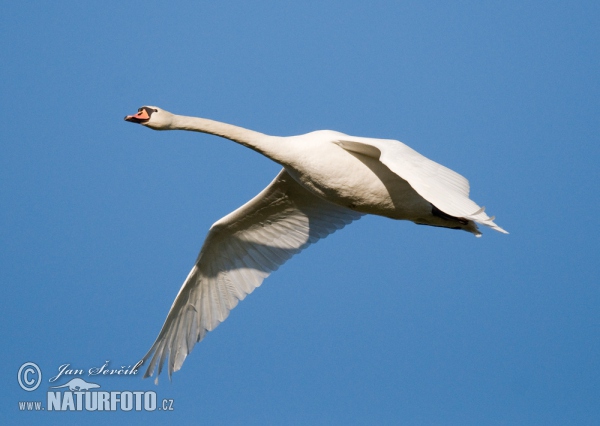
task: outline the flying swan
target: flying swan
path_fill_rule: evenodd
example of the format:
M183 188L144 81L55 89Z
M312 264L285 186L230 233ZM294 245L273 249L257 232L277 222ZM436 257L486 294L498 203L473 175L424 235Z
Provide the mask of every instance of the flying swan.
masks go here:
M125 116L125 120L157 130L182 130L202 132L226 138L259 152L284 167L266 188L246 204L219 220L211 227L194 266L182 286L153 345L137 367L150 360L144 377L152 376L158 365L157 380L166 361L169 377L180 368L195 344L227 318L229 312L261 283L272 272L298 252L366 214L373 214L400 220L410 220L417 224L464 230L480 236L477 223L507 234L479 206L469 198L469 183L463 176L423 156L399 141L358 137L327 130L289 137L276 137L208 119L176 115L154 106L144 106L134 115Z

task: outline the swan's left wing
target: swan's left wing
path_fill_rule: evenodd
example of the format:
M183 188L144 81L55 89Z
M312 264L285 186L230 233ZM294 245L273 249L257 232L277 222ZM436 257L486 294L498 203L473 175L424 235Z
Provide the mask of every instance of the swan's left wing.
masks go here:
M480 206L469 198L469 183L467 179L448 168L429 159L401 142L394 140L376 139L341 135L333 142L349 151L355 152L378 159L392 171L409 183L417 193L440 210L447 214L455 217L468 219L490 227L502 233L508 233L493 222L493 217L489 217Z
M278 175L272 183L252 200L214 224L211 228L195 264L177 295L156 341L137 367L150 360L144 377L152 376L157 365L159 376L164 362L168 362L169 378L174 371L179 370L193 346L225 319L238 302L260 285L267 276L295 254L311 244L345 226L363 215L349 209L328 202L310 193L294 180L284 169Z

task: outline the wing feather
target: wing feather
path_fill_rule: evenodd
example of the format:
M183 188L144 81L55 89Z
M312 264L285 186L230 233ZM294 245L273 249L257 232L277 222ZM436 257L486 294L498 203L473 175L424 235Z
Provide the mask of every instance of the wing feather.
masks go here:
M294 180L284 169L267 188L246 204L214 224L211 228L194 266L182 286L152 347L140 362L138 367L149 360L144 377L152 376L157 366L157 380L166 361L169 377L180 368L196 343L200 341L221 322L225 320L233 308L250 293L272 272L307 246L360 218L361 214L321 199L310 193Z
M503 229L495 224L492 219L484 212L485 208L481 207L469 198L470 187L468 180L461 175L446 167L429 159L401 142L394 140L377 139L343 136L334 143L349 151L357 152L378 159L392 171L408 182L417 193L440 210L449 215L460 218L464 218L490 227L502 233L508 233Z

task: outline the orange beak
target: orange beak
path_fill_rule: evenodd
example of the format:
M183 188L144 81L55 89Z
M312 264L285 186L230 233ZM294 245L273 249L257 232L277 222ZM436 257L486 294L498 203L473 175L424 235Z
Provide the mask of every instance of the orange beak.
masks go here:
M149 120L150 117L145 109L141 109L137 114L133 115L129 115L124 118L126 122L127 121L131 122L138 123Z

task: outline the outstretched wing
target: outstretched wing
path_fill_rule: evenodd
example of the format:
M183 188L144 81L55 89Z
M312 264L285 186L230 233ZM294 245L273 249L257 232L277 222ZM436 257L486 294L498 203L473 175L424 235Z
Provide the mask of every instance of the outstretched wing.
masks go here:
M210 230L194 266L186 279L171 308L164 324L155 342L138 366L150 359L144 378L152 376L158 364L157 381L166 360L169 376L180 368L195 344L227 318L229 312L261 283L272 272L294 255L309 245L360 218L361 214L326 201L310 193L299 184L283 169L271 184L253 199L235 211L215 223Z
M469 198L469 183L467 179L446 167L427 158L401 142L393 140L377 139L345 136L333 142L349 151L355 152L378 159L392 171L409 183L417 193L440 210L447 214L455 217L468 219L490 227L502 233L508 233L503 229L496 225L490 217L484 212L484 208L479 206Z

